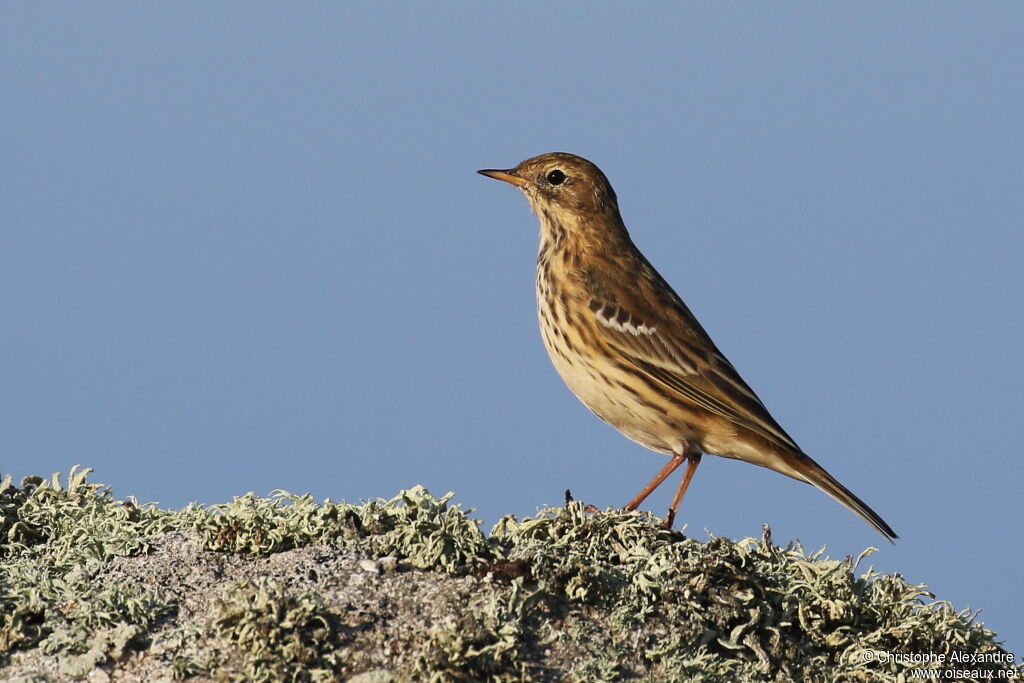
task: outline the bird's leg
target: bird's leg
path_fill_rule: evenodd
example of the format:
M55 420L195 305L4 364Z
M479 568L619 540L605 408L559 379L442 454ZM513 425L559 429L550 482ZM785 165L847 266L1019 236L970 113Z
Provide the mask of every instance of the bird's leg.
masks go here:
M676 511L688 487L701 460L702 455L699 451L695 453L690 453L685 456L687 461L687 467L685 471L681 482L673 499L666 517L662 524L662 528L667 529L671 529L674 523Z
M646 486L639 494L626 504L625 509L630 511L636 510L643 501L674 471L679 467L687 457L676 453L672 458Z

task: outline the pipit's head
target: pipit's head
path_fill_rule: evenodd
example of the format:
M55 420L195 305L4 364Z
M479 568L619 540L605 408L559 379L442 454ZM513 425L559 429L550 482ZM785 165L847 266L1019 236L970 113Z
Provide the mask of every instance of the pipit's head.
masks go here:
M525 160L514 168L505 170L488 169L477 171L481 174L510 183L523 191L535 212L542 220L546 217L567 226L577 224L582 219L593 219L608 215L617 217L618 211L616 195L605 175L596 165L581 157L566 153L548 153Z

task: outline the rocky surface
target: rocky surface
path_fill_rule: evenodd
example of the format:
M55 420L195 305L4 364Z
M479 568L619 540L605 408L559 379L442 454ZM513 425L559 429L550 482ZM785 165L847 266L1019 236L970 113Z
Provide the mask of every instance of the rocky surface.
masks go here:
M647 515L612 510L590 513L578 502L544 511L534 519L505 518L486 536L465 512L417 486L389 500L350 505L279 492L268 499L247 495L225 505L169 511L113 498L109 491L87 481L87 471L74 470L65 480L32 478L15 487L8 478L0 486L2 549L0 553L0 679L11 681L350 681L357 683L412 681L901 681L910 678L910 666L865 653L905 652L970 653L995 661L1007 654L990 631L898 576L856 572L859 560L835 561L806 554L795 544L780 549L770 538L700 542L657 527ZM1005 677L1012 664L988 661L955 667Z

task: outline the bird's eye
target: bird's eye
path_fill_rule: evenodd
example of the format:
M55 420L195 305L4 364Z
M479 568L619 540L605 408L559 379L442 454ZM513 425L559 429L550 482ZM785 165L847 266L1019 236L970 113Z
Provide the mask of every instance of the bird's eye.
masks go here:
M561 185L566 179L565 173L560 170L556 169L551 171L546 175L546 179L549 184L554 186Z

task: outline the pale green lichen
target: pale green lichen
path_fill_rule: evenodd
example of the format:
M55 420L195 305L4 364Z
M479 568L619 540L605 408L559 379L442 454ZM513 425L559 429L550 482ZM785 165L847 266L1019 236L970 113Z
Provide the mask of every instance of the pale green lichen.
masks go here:
M215 637L223 638L235 646L240 661L237 665L220 669L220 679L240 682L271 683L282 681L303 681L324 682L336 680L339 672L340 658L336 650L341 640L341 621L324 603L319 596L309 593L291 593L275 579L261 578L255 582L247 582L229 586L214 606L213 628Z
M422 486L416 486L387 501L373 501L360 505L328 501L318 505L309 495L298 496L278 490L269 498L260 498L250 494L235 498L232 503L214 506L206 517L196 519L195 527L202 535L206 547L212 550L264 554L320 543L329 543L342 546L370 557L394 556L406 560L418 569L443 569L447 571L464 571L472 568L486 551L487 544L476 520L472 520L456 505L448 505L453 493L435 499Z
M524 655L524 643L532 638L525 631L536 624L534 601L524 592L522 578L514 580L509 595L494 596L484 604L477 604L459 614L442 619L427 630L426 639L414 664L414 672L423 680L440 682L453 681L490 681L494 683L512 683L532 680Z
M279 491L267 498L245 495L228 504L171 511L113 498L105 487L87 482L88 471L74 468L66 479L29 477L17 488L7 476L0 484L0 668L16 653L53 657L53 670L69 679L87 675L98 666L116 669L150 658L164 677L216 680L337 680L363 673L400 681L793 681L899 681L909 677L909 665L865 656L865 652L1006 654L989 630L900 576L857 571L861 558L835 561L792 544L778 548L770 538L700 542L659 528L647 514L615 510L592 513L579 503L544 510L532 519L503 518L488 535L447 495L437 499L418 486L389 499L356 504L315 500ZM189 557L210 565L215 599L184 616L181 607L188 585L149 583L144 556L171 539L193 539ZM301 575L281 573L272 555L305 548L315 553ZM1006 676L1012 665L981 663L964 668ZM317 578L322 557L348 573ZM256 564L261 568L240 581L231 575Z
M589 515L578 502L564 508L547 510L531 521L501 520L492 533L510 556L529 558L538 585L572 605L594 605L604 610L612 627L596 632L588 627L582 612L573 615L563 633L574 641L574 649L588 653L586 675L605 680L630 660L635 673L644 671L660 680L730 681L741 680L896 680L906 666L863 657L865 650L893 652L1000 652L993 633L975 624L969 612L955 612L947 602L933 602L924 587L908 584L902 577L871 572L854 576L859 559L840 562L821 558L821 552L807 556L797 543L782 549L773 545L767 529L763 539L732 542L722 538L703 543L661 530L641 515L614 510ZM980 665L982 671L1008 668Z
M140 505L133 497L120 501L114 500L105 486L86 481L91 470L72 467L63 485L57 473L48 480L37 477L27 477L19 488L13 487L9 475L0 482L0 504L4 512L0 530L6 540L4 555L37 556L56 572L65 572L115 557L145 552L148 539L158 532L181 527L181 516L149 505Z
M148 506L139 506L135 500L115 501L105 487L87 482L89 471L76 468L71 470L64 485L56 473L48 481L38 477L25 478L20 488L14 487L9 476L0 481L0 507L4 513L0 526L4 541L0 554L0 655L40 644L44 651L63 655L62 668L67 673L85 671L109 656L119 656L126 646L156 620L171 610L153 592L119 586L93 586L89 579L110 558L146 552L150 536L179 525L174 514Z

